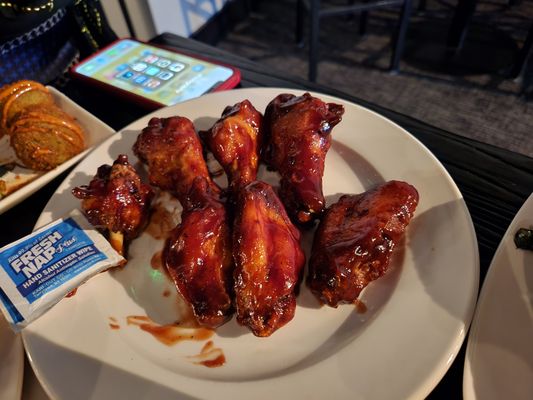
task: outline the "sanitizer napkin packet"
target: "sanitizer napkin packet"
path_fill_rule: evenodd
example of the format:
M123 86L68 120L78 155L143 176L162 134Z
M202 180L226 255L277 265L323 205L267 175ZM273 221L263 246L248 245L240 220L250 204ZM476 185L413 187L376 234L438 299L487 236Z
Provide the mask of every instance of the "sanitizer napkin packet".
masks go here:
M40 316L68 294L96 274L124 262L124 258L115 251L107 241L86 219L79 211L75 210L67 217L57 220L25 237L0 249L0 308L13 329L18 331Z

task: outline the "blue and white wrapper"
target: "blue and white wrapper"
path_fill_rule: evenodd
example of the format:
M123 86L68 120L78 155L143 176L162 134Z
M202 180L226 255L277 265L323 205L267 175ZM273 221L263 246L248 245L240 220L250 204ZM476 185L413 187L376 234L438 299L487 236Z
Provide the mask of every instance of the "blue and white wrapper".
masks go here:
M65 296L96 274L125 262L124 258L115 251L108 242L86 219L79 211L76 210L68 216L53 222L25 237L0 249L0 308L13 329L18 331L43 314Z

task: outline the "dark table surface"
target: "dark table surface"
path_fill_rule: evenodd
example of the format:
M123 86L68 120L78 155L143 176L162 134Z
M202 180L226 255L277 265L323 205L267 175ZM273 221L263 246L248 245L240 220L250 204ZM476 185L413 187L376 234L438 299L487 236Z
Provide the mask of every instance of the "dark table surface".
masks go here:
M522 204L533 191L533 159L525 156L462 137L385 108L346 94L341 91L305 81L280 71L275 71L259 63L251 61L199 42L169 34L162 34L152 40L154 43L201 55L239 67L242 74L241 87L280 87L311 90L337 96L376 111L406 129L428 147L450 173L463 195L473 221L478 240L480 259L480 278L482 283L493 255L506 229ZM83 107L117 130L146 114L147 110L116 99L98 90L76 82L70 82L62 91ZM68 172L66 172L27 199L0 216L0 247L30 233L39 215L49 199ZM462 376L465 346L464 345L447 373L428 398L433 399L457 399L462 397Z

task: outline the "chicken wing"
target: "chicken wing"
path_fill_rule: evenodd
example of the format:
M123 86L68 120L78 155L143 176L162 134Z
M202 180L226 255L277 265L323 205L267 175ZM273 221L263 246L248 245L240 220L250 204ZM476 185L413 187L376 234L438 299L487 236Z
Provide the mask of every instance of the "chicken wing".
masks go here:
M336 307L341 303L354 303L363 289L372 281L379 278L387 271L394 246L400 239L412 217L418 202L419 196L415 188L407 183L398 181L390 181L367 192L357 195L344 195L334 204L327 209L315 235L309 266L309 274L307 278L307 284L318 299L329 306Z
M175 116L168 118L152 118L138 137L133 147L134 152L140 160L148 164L149 178L151 184L174 194L185 208L187 195L196 176L200 176L206 179L213 190L219 190L211 180L206 163L203 157L203 150L199 138L191 121L184 117Z
M254 335L262 337L269 336L292 319L295 312L297 290L302 276L305 256L300 246L300 233L290 221L281 202L270 185L256 180L240 190L237 203L233 237L233 252L235 263L235 286L237 322L250 328Z
M231 107L229 106L223 111L222 116L213 126L210 130L201 133L202 138L223 168L228 176L230 190L233 194L238 189L255 180L257 174L261 136L262 114L256 110L247 99Z
M331 141L331 129L340 122L344 111L343 106L331 103L327 103L306 93L298 97L291 94L281 94L271 101L265 110L265 135L266 147L264 153L265 162L272 168L280 172L281 178L280 196L291 218L299 223L304 224L311 222L322 213L325 207L325 201L322 190L322 179L326 154L330 147Z
M73 195L82 200L81 207L91 224L101 230L107 231L112 246L121 254L125 253L123 241L136 238L148 220L150 203L153 197L152 189L147 185L143 183L135 170L129 163L126 155L119 155L112 165L103 165L98 168L96 176L91 180L89 184L72 189Z
M218 193L213 191L206 177L197 177L193 182L189 196L189 207L183 211L181 223L173 230L169 239L166 244L163 257L167 269L181 295L191 304L193 312L199 324L207 327L214 328L222 324L228 320L232 313L233 260L231 252L231 235L227 215L224 204L220 202Z

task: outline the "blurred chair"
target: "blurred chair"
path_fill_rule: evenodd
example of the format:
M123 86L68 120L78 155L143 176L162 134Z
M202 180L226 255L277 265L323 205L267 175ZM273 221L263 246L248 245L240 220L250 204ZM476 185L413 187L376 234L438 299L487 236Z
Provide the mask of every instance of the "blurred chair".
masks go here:
M525 92L528 88L530 76L526 76L526 70L530 62L533 51L533 25L531 25L526 38L521 48L517 54L515 58L514 63L509 73L509 77L521 82L521 93Z
M447 46L449 54L456 54L462 49L469 26L475 13L478 0L459 0L453 16L447 39ZM533 25L531 25L526 38L522 46L514 57L513 63L506 75L509 79L522 80L522 92L525 88L525 79L524 74L530 59L533 52ZM511 7L519 5L522 0L508 0L507 5Z
M364 35L369 11L380 8L401 7L397 29L393 36L393 48L389 67L391 72L397 72L399 69L399 63L403 51L407 29L412 7L412 0L364 0L357 3L353 0L349 0L347 5L335 5L323 7L320 0L297 0L296 39L298 43L303 43L304 19L304 12L308 12L310 37L309 40L309 62L308 79L313 82L316 81L317 72L320 20L323 18L354 14L360 14L360 33Z

